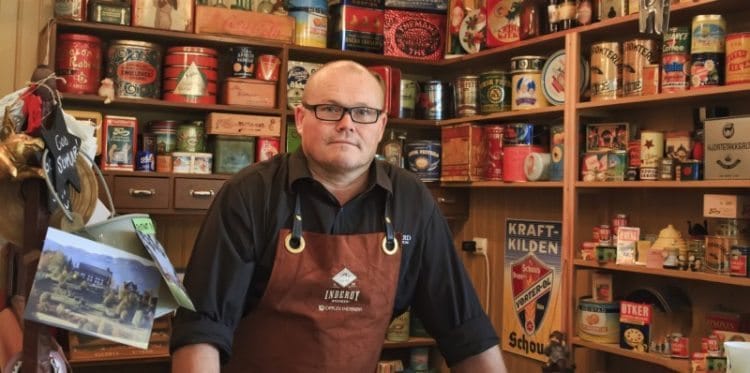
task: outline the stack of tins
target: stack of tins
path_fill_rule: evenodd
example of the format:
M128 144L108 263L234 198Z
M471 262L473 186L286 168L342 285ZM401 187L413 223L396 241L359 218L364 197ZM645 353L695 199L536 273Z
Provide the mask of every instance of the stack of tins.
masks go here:
M55 70L58 77L64 78L56 85L61 92L80 94L93 94L97 93L101 77L102 54L101 45L101 39L95 36L80 34L62 34L58 36L55 63Z
M665 93L670 93L683 91L687 90L688 84L688 78L690 59L690 32L687 27L671 27L665 34L662 49L662 64L661 91Z
M524 110L545 107L549 105L543 94L541 76L542 69L547 59L542 56L520 56L511 58L512 86L511 110Z
M633 39L624 42L624 51L623 55L624 59L622 70L623 86L623 92L624 96L638 96L658 93L659 79L658 50L656 46L656 42L652 39Z
M112 40L109 46L107 54L106 76L113 79L116 97L139 98L148 98L159 99L161 91L161 76L162 48L157 44L148 42L129 40Z
M167 101L203 104L215 104L217 91L217 71L218 63L216 50L210 48L191 46L179 46L169 48L165 57L164 86L163 99Z
M502 179L506 182L522 182L529 181L526 175L525 164L526 157L533 153L545 153L549 138L545 127L527 123L506 124L503 135L503 156ZM549 168L548 161L546 166L542 165L529 165L541 171L544 167Z
M721 15L698 15L693 18L692 24L691 53L690 84L690 89L694 89L724 85L725 42L726 28L726 22Z
M289 12L289 16L295 18L295 28L296 32L295 45L325 48L327 47L328 9L328 2L325 0L288 0Z

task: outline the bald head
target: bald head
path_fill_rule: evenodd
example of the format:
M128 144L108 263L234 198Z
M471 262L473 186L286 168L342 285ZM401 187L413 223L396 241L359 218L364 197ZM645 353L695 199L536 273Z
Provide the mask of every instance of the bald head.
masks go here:
M350 60L338 60L326 64L314 73L307 81L303 95L302 102L311 102L316 101L316 96L320 94L320 90L326 85L325 82L334 81L341 78L343 74L351 75L358 75L361 84L371 84L373 88L373 94L377 95L377 102L381 103L380 109L384 108L384 98L385 86L380 76L372 72L362 65Z

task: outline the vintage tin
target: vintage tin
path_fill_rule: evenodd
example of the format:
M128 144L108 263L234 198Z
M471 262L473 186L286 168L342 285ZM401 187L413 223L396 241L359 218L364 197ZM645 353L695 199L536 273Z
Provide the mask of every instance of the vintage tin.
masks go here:
M295 61L291 60L287 62L287 101L289 109L295 109L295 107L301 103L302 97L306 83L310 76L320 68L323 64L317 63Z
M128 40L112 40L109 46L107 55L106 76L114 80L116 97L139 98L160 98L162 49L159 45L148 42Z
M503 181L508 182L524 182L528 181L525 174L525 158L531 153L540 153L544 152L544 148L536 145L509 145L505 144L503 148L503 165L502 170Z
M682 162L678 165L679 169L679 181L694 181L703 179L703 162L696 160L687 160Z
M156 170L155 163L155 157L153 152L146 150L141 150L136 153L136 158L135 171L141 171L152 172Z
M643 168L659 168L659 161L664 155L664 133L659 131L641 131L641 135L640 158L641 162L640 166Z
M527 155L524 161L524 173L528 181L542 181L549 180L551 157L551 153L538 153L534 152Z
M62 92L82 94L93 94L97 93L102 75L101 69L102 63L102 41L99 37L83 34L59 34L57 41L55 64L55 70L58 77L65 78L57 83L57 88Z
M416 372L429 372L429 361L430 347L412 347L410 353L410 362L409 367Z
M564 127L561 125L550 126L550 148L551 156L550 175L549 179L553 181L558 181L563 180L564 172Z
M140 150L148 151L152 153L156 154L157 150L156 136L151 133L143 133L140 135L141 141Z
M616 99L622 95L622 57L620 49L620 44L617 42L601 42L592 45L591 50L591 100L595 101L612 99Z
M393 319L387 329L386 334L386 340L394 342L403 342L408 341L409 337L410 323L410 314L408 310Z
M191 65L169 65L164 67L163 72L163 79L176 79L180 78L183 74ZM213 69L203 68L205 69L201 69L201 73L206 77L207 81L216 82L218 79L218 72Z
M336 49L368 52L382 54L384 43L384 32L383 28L384 16L384 12L382 8L375 8L340 4L329 7L330 17L328 35L328 48Z
M415 81L407 79L402 78L400 82L401 93L400 94L400 108L398 118L414 118L415 114L415 110L417 97L417 85Z
M662 46L662 53L664 56L672 54L690 54L691 39L690 36L691 34L689 28L685 26L680 26L678 27L670 27L664 35L664 38Z
M681 53L679 54L665 54L662 58L661 91L665 93L670 93L684 91L688 89L690 66L690 55L686 53Z
M511 106L511 82L506 71L492 70L480 74L479 79L479 110L482 114L486 114L510 110Z
M193 153L185 152L174 152L171 154L172 162L172 173L183 173L185 174L192 173L193 165Z
M446 15L422 12L417 12L398 9L384 9L384 55L424 60L440 61L443 57L444 51L446 26Z
M660 74L661 66L658 64L652 64L643 67L642 72L642 78L643 82L642 89L642 95L651 95L659 93L660 79Z
M731 248L734 246L745 246L746 244L745 240L741 240L734 236L709 235L705 237L705 259L704 272L727 275L730 274L730 258Z
M415 173L418 178L424 182L438 181L440 179L441 161L441 144L439 141L427 140L408 142L405 146L407 168L411 171Z
M750 246L735 245L730 248L729 273L731 276L744 277L750 277Z
M235 46L231 48L231 73L233 77L242 78L254 78L255 62L255 53L251 46Z
M619 302L609 303L603 303L594 301L590 296L579 300L578 309L578 333L580 338L589 341L599 343L617 343L619 340L619 316L620 306Z
M511 110L522 110L545 107L549 105L543 94L542 90L541 71L546 60L544 56L520 56L511 58L512 81L511 90Z
M640 140L637 139L633 140L629 140L627 145L628 157L628 167L632 167L636 168L640 167L641 163L640 156L641 148L640 150L641 145Z
M327 30L328 24L327 3L325 8L290 8L288 14L295 19L295 45L324 48L327 48Z
M172 171L173 162L172 158L171 154L159 155L155 155L156 161L156 171L158 172L171 173Z
M272 108L276 107L277 90L277 86L275 82L256 79L240 78L226 78L222 86L221 103L228 105L241 105L257 107Z
M484 138L487 143L486 147L487 151L486 156L487 158L485 170L485 177L487 180L496 181L502 180L503 176L503 137L505 126L501 125L488 125L483 127L483 132Z
M165 60L166 67L170 72L170 76L165 76L163 84L164 93L163 98L168 101L208 104L216 103L217 85L216 80L210 80L209 77L217 77L216 68L218 64L217 53L215 49L193 46L179 46L168 48ZM177 73L176 77L172 78L173 73ZM245 69L241 65L240 70Z
M726 21L722 15L697 15L692 19L691 34L691 54L712 53L724 53L725 47Z
M701 53L691 55L690 78L690 89L696 89L719 86L724 84L724 71L725 73L724 63L725 55L722 53Z
M735 33L727 35L726 40L726 71L725 80L727 85L745 83L750 82L750 32L744 32L740 33Z
M564 102L565 91L564 87L565 73L565 50L559 50L551 55L544 65L542 72L542 87L543 93L548 102L553 105L562 105ZM587 74L588 70L581 68L581 74Z
M454 111L456 117L466 117L476 115L478 111L477 109L478 93L477 87L479 79L478 75L464 75L456 78L453 88L453 93Z
M129 26L131 23L131 2L127 2L123 1L115 2L108 0L89 0L88 9L88 20L94 22Z
M194 122L183 123L178 126L176 131L177 141L176 151L181 152L201 152L205 151L205 143L204 139L205 135L205 129L201 121L192 121Z
M486 3L487 14L486 39L486 45L489 47L496 47L511 44L520 40L520 16L521 0L488 0ZM517 11L511 13L512 9Z
M656 42L652 39L634 39L624 42L622 75L624 96L638 96L643 94L644 78L643 71L645 66L659 63L657 58L658 52Z
M623 150L612 150L607 153L607 158L606 181L624 181L627 167L627 151Z
M158 121L153 121L149 122L150 133L154 135L156 139L156 155L165 155L175 151L176 149L176 138L177 122L172 120L162 120Z
M529 145L533 144L540 145L542 144L541 138L543 135L542 127L529 123L514 123L510 124L504 125L505 128L503 136L503 141L504 145Z
M86 21L86 9L87 7L86 0L55 0L54 11L55 18L60 19L66 19L76 21Z
M667 157L663 157L659 162L658 180L675 180L675 163L676 163L674 159Z
M264 161L272 158L276 155L280 153L280 139L277 137L266 136L256 137L256 148L255 161L258 162Z
M213 154L209 153L192 153L192 158L191 173L196 174L211 174L213 166Z
M656 167L641 167L639 170L639 180L649 181L653 181L658 180L658 168Z
M255 78L257 79L269 81L277 81L279 78L279 73L281 62L279 58L275 55L269 54L264 54L257 57L257 65L255 71Z
M639 168L637 167L628 167L626 171L625 178L626 181L635 181L639 180Z
M417 102L417 115L419 119L441 120L445 119L446 103L445 104L446 90L444 84L438 80L431 80L429 81L419 82L420 89L419 98Z
M167 1L163 0L156 1L152 0L132 0L132 26L147 27L168 30L187 32L193 32L193 21L195 2L194 0L171 0Z

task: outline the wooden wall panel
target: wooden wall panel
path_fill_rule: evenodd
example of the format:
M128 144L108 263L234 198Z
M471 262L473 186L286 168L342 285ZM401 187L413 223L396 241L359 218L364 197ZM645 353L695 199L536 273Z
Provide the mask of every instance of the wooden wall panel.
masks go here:
M164 247L170 260L178 270L183 269L187 266L194 243L204 217L203 215L159 215L151 217L155 220L157 227L157 237Z
M0 56L5 56L3 66L0 70L0 95L4 95L22 87L30 78L33 71L37 64L37 43L39 34L53 14L54 0L0 0Z

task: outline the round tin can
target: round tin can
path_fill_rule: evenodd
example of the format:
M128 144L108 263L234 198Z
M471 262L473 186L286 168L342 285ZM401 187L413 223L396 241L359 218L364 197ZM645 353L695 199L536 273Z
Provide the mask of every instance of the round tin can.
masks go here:
M420 87L420 92L419 99L417 103L417 112L420 119L440 120L445 119L445 106L444 106L446 91L442 82L438 80L432 80L419 83Z
M692 19L691 34L691 54L708 53L724 53L725 47L726 21L722 15L697 15Z
M164 92L163 99L169 101L205 104L212 104L216 103L217 81L209 79L209 77L216 77L216 67L218 66L217 51L210 48L190 46L169 47L165 60L166 66L170 71L170 75L165 77L163 84ZM176 77L171 77L176 73Z
M498 181L503 179L503 136L505 127L502 125L489 125L483 127L483 135L486 142L487 158L485 172L485 177L487 180Z
M545 107L549 105L542 92L541 71L546 60L544 56L519 56L511 58L512 87L511 92L511 110L522 110Z
M193 166L193 153L185 152L174 152L171 154L172 162L172 173L191 173Z
M165 155L175 151L176 149L176 136L177 122L170 120L162 120L160 121L153 121L149 122L150 132L156 137L156 155Z
M255 62L255 55L253 49L249 46L235 46L230 49L232 53L232 76L240 78L254 78Z
M144 171L151 172L156 170L155 165L155 161L154 154L150 151L145 150L141 150L136 153L136 163L135 165L136 171Z
M703 179L703 162L696 160L688 160L680 163L679 168L680 181L694 181Z
M437 181L440 179L441 153L441 144L439 141L427 140L409 142L405 146L406 159L409 170L415 173L418 178L425 182Z
M688 80L690 69L690 55L686 53L677 53L673 54L665 54L662 58L661 90L665 93L670 93L684 91L688 88Z
M503 136L503 143L506 145L529 145L533 144L538 145L547 145L546 139L548 139L544 127L528 123L513 123L505 125L505 130Z
M692 54L692 59L690 69L690 89L697 89L707 87L714 87L724 84L724 61L725 55L717 53L703 53L699 54Z
M592 45L591 50L591 59L590 63L591 69L591 101L614 99L622 96L622 58L620 44L617 42L600 42Z
M725 79L727 85L745 83L750 82L750 32L744 32L740 33L735 33L727 35L726 40L726 74Z
M97 93L102 75L102 43L101 39L95 36L80 34L62 34L58 35L55 60L55 70L58 76L66 80L57 82L57 88L62 92L81 94L93 94Z
M550 171L550 175L549 179L553 181L558 181L563 180L564 168L564 127L561 125L557 125L550 128L551 137L550 146L551 160Z
M192 160L191 173L196 174L211 174L212 170L213 162L213 153L192 153Z
M640 161L641 160L640 166L643 168L659 168L659 161L664 155L664 133L657 131L641 131ZM643 171L641 174L641 179L643 179Z
M455 109L456 117L465 117L472 116L477 114L477 87L479 79L478 75L465 75L456 78L453 89Z
M401 89L400 100L400 107L398 115L399 118L413 118L415 113L416 98L417 96L416 82L412 80L405 79L401 79L400 85Z
M197 121L195 122L183 123L178 126L176 131L177 139L177 143L176 150L179 152L201 152L205 151L205 143L204 138L205 132L201 121Z
M269 81L277 81L279 78L280 63L280 59L276 55L268 54L264 54L257 57L257 67L255 71L255 78L257 79Z
M511 106L511 97L510 86L511 84L506 71L493 70L480 74L479 79L479 109L482 114L486 114L510 110Z
M619 324L620 306L619 302L605 303L595 302L591 297L580 299L578 307L578 327L579 335L582 339L598 343L618 343L620 337L619 332L620 322Z
M327 47L327 27L328 23L327 8L327 3L325 9L304 7L296 8L290 7L288 15L295 19L295 31L296 35L295 40L295 45L325 48Z
M112 40L109 46L107 54L107 65L106 76L114 80L116 97L141 98L151 98L156 99L160 98L161 90L162 48L154 43L130 40Z
M559 50L551 55L544 65L542 71L542 85L543 93L548 102L553 105L561 105L564 103L565 65L565 50Z
M280 153L280 141L278 137L258 137L256 140L256 148L255 161L258 162L264 161L272 158L276 155Z
M623 87L623 92L624 96L638 96L643 94L644 82L644 77L643 70L645 66L658 63L657 56L658 51L654 40L650 39L634 39L624 42L623 63L622 71Z
M541 153L545 151L541 146L533 145L509 145L505 144L503 148L503 181L508 182L526 182L527 180L525 173L525 158L531 153Z
M524 173L528 181L541 181L549 179L551 159L551 153L529 153L524 160Z
M659 165L659 169L658 180L674 180L675 176L675 162L673 158L665 157L660 160Z
M678 27L671 27L665 32L662 47L662 51L663 55L674 54L690 54L690 29L686 26L680 26Z
M619 227L628 226L629 223L628 214L619 213L615 215L615 216L612 220L611 227L612 225L612 235L617 237L618 233Z

